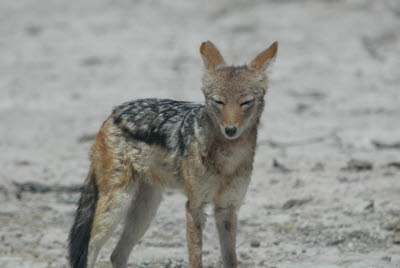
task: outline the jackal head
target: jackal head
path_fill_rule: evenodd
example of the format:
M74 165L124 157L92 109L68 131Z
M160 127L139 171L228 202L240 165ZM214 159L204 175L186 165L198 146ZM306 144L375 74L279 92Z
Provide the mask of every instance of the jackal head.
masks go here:
M203 77L202 84L202 90L205 96L206 102L206 111L220 129L223 135L229 139L236 139L248 128L257 124L261 115L264 105L264 96L267 90L268 84L268 78L266 72L271 63L275 58L278 48L278 43L274 42L270 47L258 55L250 64L241 66L228 66L218 50L212 42L209 41L201 43L200 52L203 58L206 70Z

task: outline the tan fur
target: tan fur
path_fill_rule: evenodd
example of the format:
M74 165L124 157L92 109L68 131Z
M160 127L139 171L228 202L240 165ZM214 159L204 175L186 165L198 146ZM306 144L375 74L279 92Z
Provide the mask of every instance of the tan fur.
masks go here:
M218 50L212 42L208 41L207 42L203 42L200 47L200 53L203 57L206 63L207 69L210 71L212 71L217 67L226 63Z
M243 121L241 110L239 103L233 102L231 103L227 103L224 108L222 112L221 122L222 124L222 128L224 128L229 125L232 125L238 128L242 127Z
M186 145L185 155L178 155L159 145L136 140L121 130L124 122L114 123L115 114L105 121L96 137L91 153L92 170L96 175L96 183L99 193L91 234L89 246L88 267L93 267L99 250L121 219L126 217L125 229L111 258L114 267L126 267L130 250L143 235L156 211L161 198L162 190L166 187L181 189L187 196L188 200L186 204L187 238L190 268L202 268L202 231L205 223L204 206L209 203L214 204L216 221L220 239L223 264L225 268L236 268L237 264L235 249L236 245L235 239L237 226L236 214L245 195L251 176L257 137L257 127L264 105L263 97L266 91L268 81L266 75L258 71L276 55L277 49L276 42L254 59L249 66L234 67L226 66L223 58L213 43L208 41L201 44L200 51L206 64L206 71L203 78L203 90L206 100L201 127L195 122L194 133ZM237 127L241 134L233 139L226 138L223 132L228 124Z
M258 55L249 65L251 67L253 67L259 70L263 69L265 65L269 63L272 59L273 60L277 53L278 49L278 42L274 42L270 47Z

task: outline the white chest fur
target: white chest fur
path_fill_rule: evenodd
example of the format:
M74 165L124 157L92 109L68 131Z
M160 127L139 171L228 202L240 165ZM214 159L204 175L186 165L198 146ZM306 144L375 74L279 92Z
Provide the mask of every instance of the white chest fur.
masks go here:
M225 176L234 176L243 169L249 168L251 169L254 154L253 149L250 142L245 141L241 141L234 144L225 143L218 145L214 153L215 168L220 175Z

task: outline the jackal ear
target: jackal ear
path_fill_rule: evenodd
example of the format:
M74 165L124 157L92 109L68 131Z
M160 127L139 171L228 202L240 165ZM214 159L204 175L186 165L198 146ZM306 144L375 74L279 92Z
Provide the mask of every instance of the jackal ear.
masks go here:
M202 56L205 66L207 70L213 70L219 66L224 65L225 65L225 61L216 47L211 41L206 41L208 42L203 42L200 47L200 53Z
M249 67L259 70L265 71L274 60L276 56L278 49L278 43L276 40L270 47L262 52L252 60L252 61L249 65Z

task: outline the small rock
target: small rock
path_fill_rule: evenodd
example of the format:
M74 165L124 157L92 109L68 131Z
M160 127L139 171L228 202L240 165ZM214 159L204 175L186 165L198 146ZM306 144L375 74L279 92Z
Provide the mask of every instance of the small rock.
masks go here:
M365 205L364 210L371 212L375 211L374 210L374 200L368 200L366 206Z
M279 162L278 160L274 159L273 160L273 168L277 169L284 173L290 172L291 170Z
M391 259L393 259L389 256L383 256L381 259L386 262L391 262Z
M390 218L384 226L384 229L391 231L396 231L396 230L400 231L400 219L399 217L391 216Z
M315 172L322 171L326 168L325 167L323 163L319 162L318 162L312 167L311 171Z
M294 184L293 187L294 188L299 188L303 186L304 186L304 182L302 180L298 179L297 179Z
M348 160L347 166L343 168L342 169L342 170L347 171L351 171L358 172L372 170L373 168L373 166L372 162L364 160L352 159L349 162Z
M339 237L331 241L327 242L327 244L325 245L330 246L335 246L343 243L344 241L345 243L345 238L343 237Z
M393 243L396 244L400 244L400 232L395 232L393 235Z
M238 255L242 258L241 259L245 260L249 260L250 258L250 257L247 253L243 252L242 252Z
M31 165L31 162L27 160L16 160L15 163L16 165L21 166L26 166Z
M78 143L85 143L90 142L94 140L96 136L96 134L84 134L82 135L77 139Z
M72 93L70 96L72 100L77 100L81 98L81 94L77 93Z
M378 149L400 149L400 141L391 143L388 143L376 140L371 140L372 144Z
M363 231L359 230L355 230L355 231L350 232L348 235L349 238L354 239L360 239L364 237L365 237L369 236Z
M339 182L344 183L350 182L349 181L348 177L342 176L341 176L337 178Z
M271 179L270 182L271 185L274 185L279 183L279 180L275 179Z
M311 201L313 199L311 198L306 198L304 199L291 199L284 203L284 206L283 204L282 209L288 209L292 208L296 206L301 206Z
M300 114L304 112L310 108L310 105L303 103L299 103L296 105L295 112L299 114Z
M0 211L0 217L14 217L14 213L10 212L4 212Z
M27 25L29 26L25 27L25 31L28 35L32 36L36 36L40 34L41 32L42 34L43 28L39 25Z
M391 168L390 167L398 169L400 169L400 162L391 162L387 164L387 167Z
M256 239L252 239L250 243L251 247L253 247L258 248L260 245L260 241Z
M388 172L384 172L383 175L385 177L391 177L395 176L395 173L390 171L386 171Z
M103 63L103 60L101 58L94 56L90 57L89 57L82 59L81 64L83 66L93 66L98 65Z

